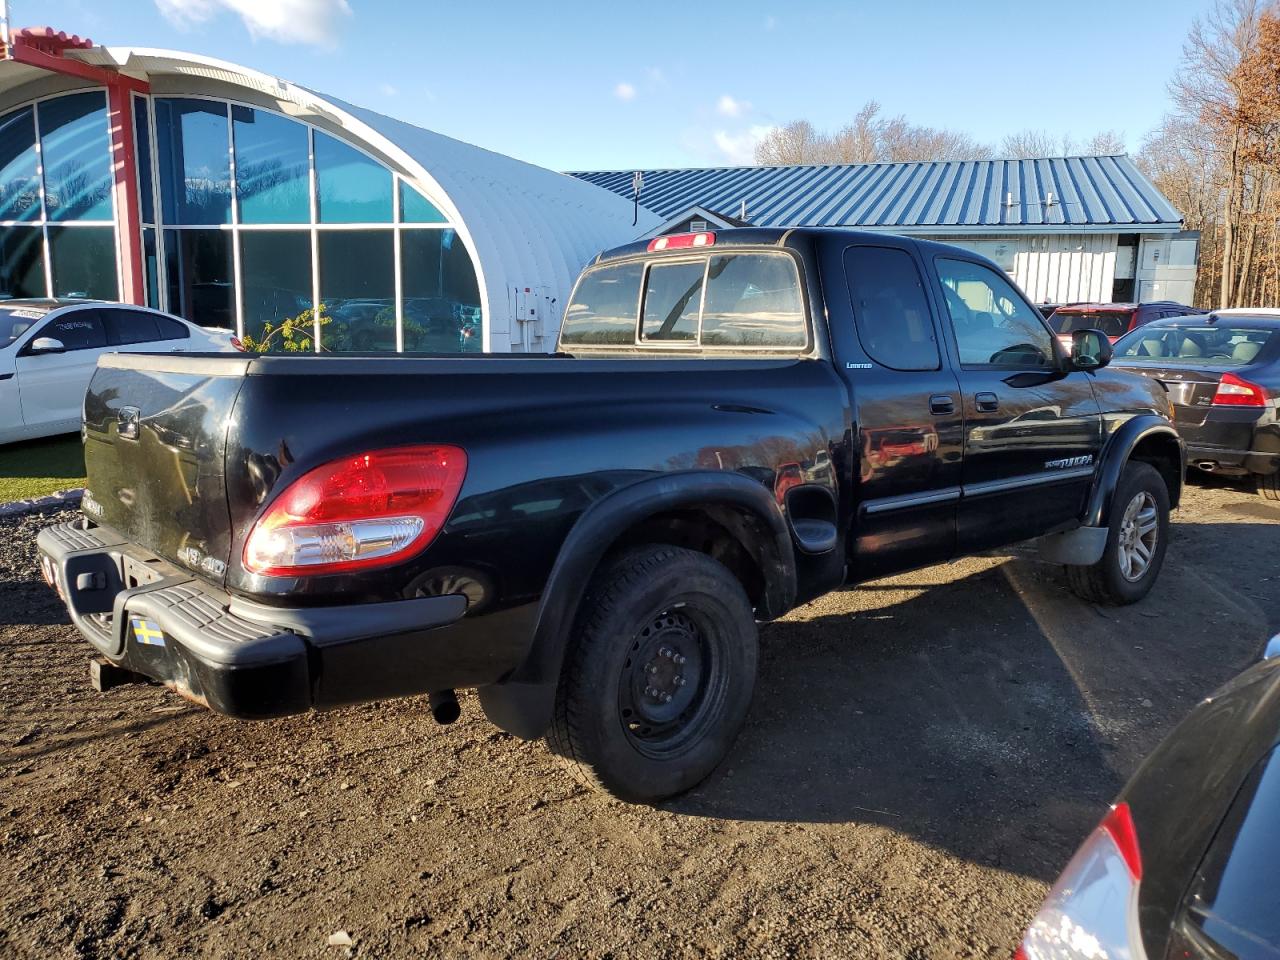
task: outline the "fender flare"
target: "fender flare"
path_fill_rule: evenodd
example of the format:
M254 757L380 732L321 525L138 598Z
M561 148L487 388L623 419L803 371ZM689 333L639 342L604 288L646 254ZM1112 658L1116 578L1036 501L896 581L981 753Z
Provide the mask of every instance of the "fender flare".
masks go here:
M1130 418L1111 434L1103 449L1093 485L1082 522L1083 526L1102 527L1109 523L1113 496L1123 470L1134 450L1140 443L1154 437L1164 437L1178 452L1178 488L1170 491L1170 500L1176 506L1181 492L1181 478L1185 472L1185 448L1183 442L1169 422L1156 413L1138 415Z
M767 487L739 473L717 471L692 471L657 475L615 491L586 508L563 543L541 597L533 639L523 663L502 682L479 688L480 701L490 721L508 732L530 740L541 735L551 722L555 693L572 626L593 572L623 532L652 516L673 510L705 508L729 509L747 516L756 529L730 531L751 555L764 575L764 596L760 607L765 618L777 617L794 605L797 594L796 564L789 527Z

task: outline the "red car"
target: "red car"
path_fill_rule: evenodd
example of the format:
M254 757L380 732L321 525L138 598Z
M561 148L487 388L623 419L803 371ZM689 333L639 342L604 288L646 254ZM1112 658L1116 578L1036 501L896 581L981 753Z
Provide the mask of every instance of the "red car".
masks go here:
M1145 303L1074 303L1058 307L1051 315L1049 322L1064 345L1069 346L1072 332L1085 329L1102 329L1113 343L1126 333L1157 319L1200 314L1206 311L1171 301L1156 301Z

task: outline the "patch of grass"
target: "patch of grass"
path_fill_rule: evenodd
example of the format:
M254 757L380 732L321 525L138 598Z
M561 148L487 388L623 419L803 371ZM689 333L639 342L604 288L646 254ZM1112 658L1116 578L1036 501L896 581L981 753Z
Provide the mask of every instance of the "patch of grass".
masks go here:
M82 487L85 482L85 471L81 441L78 433L0 446L0 503L32 498L71 488Z

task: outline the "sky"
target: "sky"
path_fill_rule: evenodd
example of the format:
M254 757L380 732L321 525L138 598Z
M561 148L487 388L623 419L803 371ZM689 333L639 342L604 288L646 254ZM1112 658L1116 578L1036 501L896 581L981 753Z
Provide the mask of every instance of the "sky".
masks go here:
M870 99L914 123L956 129L996 146L1006 134L1030 128L1084 139L1103 129L1121 132L1132 152L1169 107L1167 82L1177 68L1187 30L1212 0L1076 0L1049 4L1040 0L900 0L896 2L721 0L618 2L470 0L9 0L13 26L48 25L104 44L177 49L230 60L462 140L558 170L661 168L750 163L755 141L773 126L804 117L822 130L841 127Z

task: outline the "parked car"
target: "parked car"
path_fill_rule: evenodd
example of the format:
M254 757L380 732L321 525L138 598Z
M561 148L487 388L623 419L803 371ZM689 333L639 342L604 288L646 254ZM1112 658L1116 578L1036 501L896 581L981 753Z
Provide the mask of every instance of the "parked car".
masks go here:
M1116 365L1159 381L1169 392L1174 404L1175 425L1188 447L1188 462L1197 469L1216 474L1256 477L1261 492L1269 499L1280 501L1280 309L1234 309L1214 311L1210 314L1158 321L1128 335L1115 345Z
M202 328L176 317L143 307L88 300L56 299L14 299L0 302L0 443L73 432L80 428L82 400L100 356L109 353L232 351L236 342L230 331Z
M661 237L601 254L575 285L554 357L104 357L85 400L85 523L48 527L38 538L44 569L99 658L97 685L149 678L233 717L264 717L426 692L437 720L457 717L454 687L476 687L487 717L512 734L548 738L584 780L629 800L654 801L693 787L724 757L747 713L757 666L757 625L839 586L1034 538L1046 558L1067 565L1071 586L1094 602L1134 603L1149 591L1162 564L1185 467L1166 390L1151 380L1107 369L1112 347L1101 332L1078 331L1068 356L1034 307L991 261L946 244L839 230L740 229Z
M1197 707L1146 760L1060 876L1026 934L1017 956L1023 960L1083 960L1097 958L1208 960L1277 960L1280 956L1280 917L1276 897L1276 872L1280 854L1280 638L1269 643L1262 661L1226 684Z
M1101 329L1114 342L1126 333L1159 319L1205 313L1201 310L1171 301L1155 301L1146 303L1079 303L1062 305L1053 312L1051 324L1065 344L1075 330L1088 329Z

